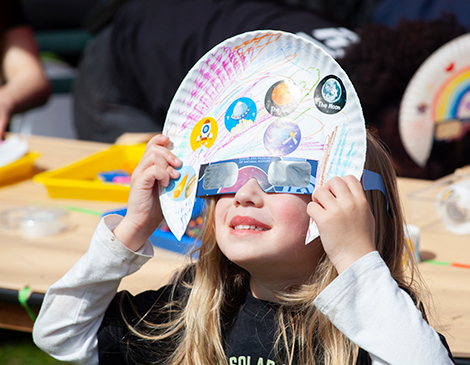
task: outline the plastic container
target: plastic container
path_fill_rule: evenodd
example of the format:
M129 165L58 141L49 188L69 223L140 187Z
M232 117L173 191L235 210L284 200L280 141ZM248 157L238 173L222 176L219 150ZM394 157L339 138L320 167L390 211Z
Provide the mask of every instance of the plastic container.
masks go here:
M0 168L0 186L3 186L11 184L27 179L31 178L34 174L34 162L36 158L40 156L40 154L35 152L28 153L20 159L12 163L7 165Z
M461 171L458 172L442 178L435 181L425 187L407 194L410 204L409 211L410 215L408 220L413 224L419 226L422 232L428 232L445 233L450 232L456 234L470 234L469 218L463 215L465 205L468 216L469 206L469 195L467 192L465 199L453 199L458 197L450 194L454 187L463 184L470 185L470 173ZM455 218L455 213L461 213L460 220ZM458 210L452 208L454 204L457 204ZM456 231L461 230L461 232Z
M115 145L104 151L92 155L67 166L38 174L33 179L37 182L45 185L51 197L56 198L127 202L129 191L129 185L104 183L98 179L98 174L104 171L122 169L127 170L131 173L133 169L140 162L145 150L145 144L140 144L131 146L119 145Z
M57 234L67 229L69 225L68 216L68 212L61 209L30 206L28 207L15 208L5 211L0 214L1 227L4 232L20 235L27 238L34 238L48 236Z

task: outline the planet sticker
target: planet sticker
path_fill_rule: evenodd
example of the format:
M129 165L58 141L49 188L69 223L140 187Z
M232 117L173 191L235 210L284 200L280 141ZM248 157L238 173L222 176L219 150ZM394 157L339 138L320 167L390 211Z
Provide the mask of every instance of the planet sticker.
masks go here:
M242 97L234 101L229 107L225 115L225 125L228 131L232 133L239 133L244 131L252 126L256 118L257 114L257 108L255 102L251 99L246 97Z
M238 177L236 182L233 186L225 188L221 188L218 193L229 193L238 191L249 179L254 178L258 181L259 186L264 190L268 189L271 185L268 180L266 173L261 169L255 166L245 166L238 171Z
M195 171L192 166L186 165L188 166L183 166L179 169L180 175L178 179L171 179L168 187L164 188L164 192L174 201L181 201L187 199L190 195L196 185L196 175Z
M202 119L195 125L191 134L190 139L191 148L195 151L202 147L208 149L213 145L217 137L218 131L218 127L217 123L214 118L208 117Z
M326 114L335 114L341 111L344 107L346 103L346 91L341 79L334 75L328 75L321 80L317 86L314 93L314 102L317 108L322 112Z
M274 83L268 90L265 97L265 108L272 116L282 117L292 113L298 107L301 97L301 92L298 86L293 81L286 79Z
M296 150L300 143L301 139L301 131L298 125L294 122L287 118L280 118L269 125L265 132L263 140L265 148L272 154L278 156L285 156Z

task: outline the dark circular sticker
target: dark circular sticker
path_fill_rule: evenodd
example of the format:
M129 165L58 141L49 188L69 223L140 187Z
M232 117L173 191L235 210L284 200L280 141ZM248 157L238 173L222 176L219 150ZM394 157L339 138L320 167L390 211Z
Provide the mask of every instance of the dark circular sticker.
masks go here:
M326 114L335 114L339 112L344 108L347 99L346 95L346 91L341 79L334 75L329 75L324 77L317 86L314 93L314 102L317 108L322 112Z
M290 80L282 80L273 84L269 89L266 94L265 99L265 105L266 109L270 114L274 116L281 117L285 116L291 113L296 109L299 104L301 97L301 93L299 87L295 83Z

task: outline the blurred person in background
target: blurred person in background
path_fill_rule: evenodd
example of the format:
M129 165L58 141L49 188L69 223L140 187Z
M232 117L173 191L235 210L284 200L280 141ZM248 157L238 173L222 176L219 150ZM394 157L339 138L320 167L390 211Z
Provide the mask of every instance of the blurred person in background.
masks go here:
M20 1L14 0L3 0L0 13L0 47L1 51L0 58L1 71L0 84L0 135L2 139L10 121L12 114L24 111L45 104L51 92L51 86L44 73L39 56L39 53L32 28L27 24L22 10Z
M264 0L177 0L170 2L155 0L108 0L102 4L104 11L96 13L91 31L98 35L88 46L81 63L74 90L75 104L74 116L79 138L113 143L124 132L160 132L172 97L183 78L196 61L210 48L225 39L237 34L256 29L272 29L288 31L309 38L316 43L321 43L330 54L339 61L356 86L364 111L366 122L387 145L393 157L398 174L404 177L435 179L453 172L457 168L469 163L470 151L466 153L465 142L442 143L435 146L427 165L422 169L408 156L400 140L398 128L398 115L401 99L412 76L427 57L445 43L468 31L453 16L423 15L424 19L405 20L411 10L402 5L402 23L395 27L370 22L386 0Z
M466 28L459 23L454 15L448 14L436 19L402 19L396 27L375 23L366 24L355 29L361 40L346 49L345 56L337 60L349 76L360 98L366 122L389 148L398 176L433 180L452 173L458 168L470 164L470 135L459 141L434 143L430 157L426 165L422 168L415 163L407 153L400 138L398 125L400 104L406 88L416 71L433 52L451 40L467 32Z
M324 44L329 44L328 51L334 56L338 55L344 47L357 39L356 34L345 28L338 28L340 24L324 14L310 9L287 4L281 1L251 0L199 0L187 1L135 0L131 1L109 0L102 6L113 14L113 3L122 7L108 24L105 10L94 17L97 23L106 23L106 27L92 27L97 34L95 39L88 43L74 84L74 115L76 128L80 139L94 140L113 143L124 132L156 132L161 131L171 99L183 78L198 59L214 46L224 40L240 33L260 29L282 30L298 34ZM316 31L327 31L315 37Z

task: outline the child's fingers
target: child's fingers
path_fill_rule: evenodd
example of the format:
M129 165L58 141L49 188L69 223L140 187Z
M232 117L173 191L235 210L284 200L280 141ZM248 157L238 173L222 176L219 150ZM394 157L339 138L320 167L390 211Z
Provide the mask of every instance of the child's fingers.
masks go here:
M329 189L325 187L321 187L317 189L316 189L312 195L312 201L319 205L324 209L329 205L333 204L335 198Z
M179 176L179 172L170 166L168 166L157 164L153 164L140 173L132 175L132 183L138 185L148 188L153 187L153 186L157 180L162 186L168 186L170 179L175 179Z
M167 146L169 142L169 137L161 134L157 134L151 138L147 143L146 149L148 149L152 146L154 145Z
M307 206L307 212L310 217L315 221L317 220L317 217L322 217L320 216L324 213L325 209L318 201L314 200L312 200Z
M316 189L313 194L312 199L316 201L320 204L326 209L331 209L335 206L348 195L349 191L348 187L345 182L341 178L337 177L333 177L323 186Z
M136 169L138 171L144 170L153 164L160 163L160 164L164 162L164 164L177 168L181 165L181 161L170 151L166 148L158 145L154 145L146 151L139 164Z
M364 190L361 182L355 177L351 175L349 175L342 178L342 179L347 186L350 192L355 196L363 196L364 194Z
M136 168L134 172L137 174L141 173L153 165L157 165L163 168L168 170L168 172L172 178L176 178L180 175L178 174L175 169L181 166L181 162L169 149L165 147L169 141L168 137L160 135L157 135L150 140L147 145L145 153L140 162Z

